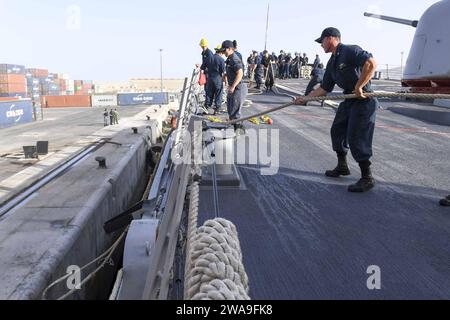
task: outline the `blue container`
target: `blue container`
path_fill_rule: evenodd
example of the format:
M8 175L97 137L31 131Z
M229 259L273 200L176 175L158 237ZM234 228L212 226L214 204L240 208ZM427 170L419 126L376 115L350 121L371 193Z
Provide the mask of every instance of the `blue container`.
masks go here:
M25 74L25 67L21 65L5 64L0 64L0 73L5 74Z
M125 94L118 94L118 106L137 105L159 105L168 104L168 93L127 93Z
M20 101L0 102L0 128L8 127L19 124L27 123L33 121L33 109L31 100L24 101Z
M26 80L27 78L27 86L30 86L39 85L40 81L39 83L39 79L31 77L27 77Z
M43 91L60 91L60 86L56 84L52 83L47 83L49 84L45 84L41 85L42 92Z
M48 78L37 78L40 84L49 84L54 83L53 79L46 77Z
M38 83L37 85L35 84L31 85L28 85L27 88L28 92L39 92L41 88L40 87Z

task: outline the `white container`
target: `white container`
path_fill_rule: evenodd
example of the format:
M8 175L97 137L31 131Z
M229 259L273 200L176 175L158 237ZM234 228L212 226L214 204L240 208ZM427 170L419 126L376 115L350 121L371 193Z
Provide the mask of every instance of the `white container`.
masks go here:
M92 107L108 107L117 106L117 95L92 95L91 100L92 98Z

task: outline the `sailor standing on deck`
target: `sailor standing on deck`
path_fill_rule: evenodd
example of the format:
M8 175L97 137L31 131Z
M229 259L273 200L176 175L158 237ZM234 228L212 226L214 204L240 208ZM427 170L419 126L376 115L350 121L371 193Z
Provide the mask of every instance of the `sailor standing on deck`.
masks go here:
M325 72L324 67L322 63L319 63L317 67L318 68L313 69L312 73L311 74L311 79L309 83L305 92L305 96L309 95L314 89L316 86L317 85L322 83Z
M226 76L225 80L228 85L227 108L230 120L240 119L241 108L246 98L248 91L247 86L243 82L244 68L242 60L236 55L233 42L228 40L222 43L222 50L227 58L226 65ZM235 124L235 130L244 129L243 124Z
M214 101L214 113L215 115L219 113L222 103L223 81L223 77L225 73L225 62L222 57L223 53L221 52L222 48L218 45L215 49L216 52L209 66L208 75L208 86L211 93L211 99L207 107L211 107Z
M376 111L379 101L375 98L367 98L363 93L372 92L370 81L376 68L376 62L372 55L355 45L345 45L341 43L341 35L338 29L330 27L324 30L316 42L321 43L325 53L332 53L326 69L323 81L320 87L309 94L310 97L325 96L328 92L332 92L335 84L344 89L344 94L356 93L358 99L347 99L341 103L336 114L331 130L333 150L337 153L338 163L336 168L326 172L326 176L335 178L350 175L350 171L347 164L346 158L349 148L355 160L359 163L361 171L361 179L355 184L349 186L348 191L353 192L366 192L375 186L371 171L372 143L375 125ZM304 100L300 97L295 100L295 104L304 105Z
M205 87L206 98L205 105L206 108L212 104L211 90L208 84L209 66L211 63L213 59L214 55L212 51L208 48L208 41L205 39L201 39L200 44L201 49L202 47L202 64L200 67L201 71L205 73L207 80Z

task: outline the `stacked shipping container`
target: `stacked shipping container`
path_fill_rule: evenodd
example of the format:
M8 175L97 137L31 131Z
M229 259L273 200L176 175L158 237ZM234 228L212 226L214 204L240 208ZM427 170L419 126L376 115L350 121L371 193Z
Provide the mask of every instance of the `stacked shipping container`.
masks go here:
M16 97L25 98L27 91L27 85L25 75L25 66L6 64L0 64L0 97Z
M35 101L39 101L42 94L43 86L47 88L50 86L51 79L49 78L49 74L48 70L44 69L26 69L27 89L28 97Z
M77 95L83 95L92 94L93 92L93 82L90 80L75 80L74 83L74 94Z

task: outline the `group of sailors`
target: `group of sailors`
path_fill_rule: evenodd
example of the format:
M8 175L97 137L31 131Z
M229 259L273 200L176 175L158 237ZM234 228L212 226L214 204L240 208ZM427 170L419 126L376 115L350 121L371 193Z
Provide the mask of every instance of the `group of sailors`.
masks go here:
M237 51L237 41L225 40L221 45L217 46L214 54L208 47L208 42L205 38L200 41L200 46L202 49L202 64L199 69L206 75L205 94L206 92L205 109L214 108L214 114L221 113L221 108L223 100L224 85L228 87L226 101L228 115L230 120L238 120L241 116L241 109L248 93L247 85L243 82L244 76L244 65L241 54ZM236 130L243 129L243 125L239 123L234 126Z
M260 53L253 51L247 59L247 71L246 75L249 80L249 86L243 85L245 65L243 61L242 55L238 50L238 45L236 40L232 41L228 40L215 48L215 52L209 49L207 39L201 39L200 46L202 49L202 63L199 67L206 76L205 93L206 93L205 108L208 109L213 108L215 115L221 112L221 106L223 102L224 88L224 84L229 87L226 97L227 109L230 121L240 117L240 110L248 93L248 87L251 87L253 82L256 82L256 89L261 90L264 83L266 91L273 91L276 78L282 79L293 78L310 78L311 80L304 95L309 94L315 87L322 82L325 71L318 54L312 64L309 64L309 59L306 53L301 54L296 52L293 59L291 54L281 50L278 56L273 52L271 55L266 49Z

